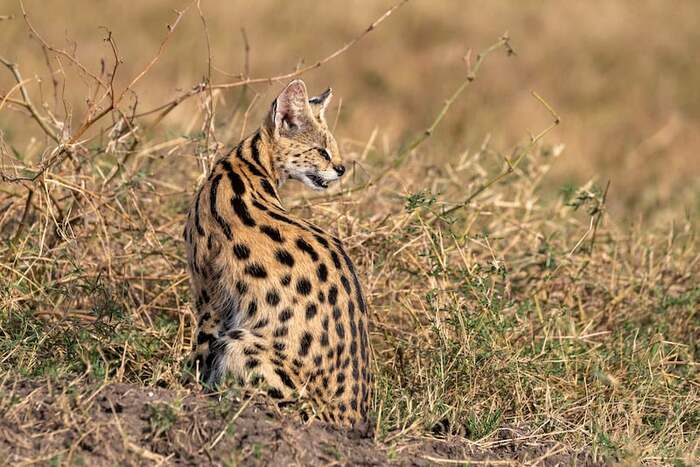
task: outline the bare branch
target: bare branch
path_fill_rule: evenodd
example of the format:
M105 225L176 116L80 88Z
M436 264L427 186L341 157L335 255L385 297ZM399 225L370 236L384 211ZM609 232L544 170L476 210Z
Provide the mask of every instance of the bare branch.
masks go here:
M388 167L373 178L363 184L341 192L343 194L347 194L368 188L374 185L384 178L391 170L399 167L408 154L409 154L421 145L430 137L441 122L455 101L468 86L475 80L482 63L490 53L500 48L505 48L509 55L515 54L509 42L509 38L506 32L498 41L490 46L479 54L473 67L469 65L468 73L466 78L447 100L430 125L409 144L398 152L393 165Z
M318 68L341 55L352 47L377 27L399 8L405 4L410 0L402 0L386 11L357 36L338 49L322 59L315 62L311 65L297 69L295 71L271 77L259 78L246 78L235 82L211 85L211 89L228 89L252 84L265 83L270 83L295 78L300 76L311 70ZM175 98L169 102L147 111L141 113L135 116L138 118L158 113L157 122L159 122L177 106L184 101L206 90L208 85L201 83L194 86L188 91Z
M7 67L13 75L16 81L23 99L23 106L30 112L32 117L41 127L44 132L53 140L58 143L60 142L58 136L55 132L46 122L44 117L38 113L30 98L29 94L24 85L27 81L23 80L19 70L16 64L10 62L4 58L0 56L0 63Z
M71 63L77 67L86 75L92 79L100 86L106 89L107 85L96 75L85 67L75 56L75 54L55 47L49 44L38 32L29 19L29 17L24 5L23 0L19 0L19 2L23 17L26 24L32 33L46 49L58 55L60 55L68 59Z
M168 31L165 37L161 42L157 52L148 64L144 68L126 87L117 100L118 103L123 98L124 94L134 87L150 70L160 58L166 46L173 34L182 17L189 9L192 5L192 3L183 10L181 11L176 10L176 17L172 24L167 26Z
M540 96L535 92L531 90L531 94L546 108L553 118L552 124L535 136L531 136L529 144L519 151L519 154L514 161L507 160L507 167L504 171L493 177L481 185L461 203L441 213L444 216L452 213L467 206L478 196L491 186L497 183L510 174L513 173L523 159L546 134L560 124L561 119L551 106Z

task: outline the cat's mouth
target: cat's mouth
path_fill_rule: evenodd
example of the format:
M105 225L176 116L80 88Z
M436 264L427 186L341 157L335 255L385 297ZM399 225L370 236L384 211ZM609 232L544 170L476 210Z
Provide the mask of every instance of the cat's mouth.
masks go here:
M329 182L329 181L315 174L307 173L306 176L312 183L314 186L319 188L320 189L324 189L328 188Z

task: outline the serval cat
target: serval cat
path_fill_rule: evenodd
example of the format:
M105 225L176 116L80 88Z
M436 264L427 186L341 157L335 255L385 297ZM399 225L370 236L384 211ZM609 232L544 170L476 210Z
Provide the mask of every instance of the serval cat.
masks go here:
M261 127L229 153L216 161L210 174L198 191L191 207L184 232L191 283L191 293L198 322L194 359L195 370L205 385L216 386L227 374L244 387L265 383L269 396L284 400L309 399L324 419L345 427L365 428L371 390L370 357L365 299L352 262L338 238L285 210L276 190L288 179L298 180L314 190L323 190L345 173L338 146L326 123L324 112L333 96L330 88L319 96L308 98L305 83L297 79L288 85L274 101Z

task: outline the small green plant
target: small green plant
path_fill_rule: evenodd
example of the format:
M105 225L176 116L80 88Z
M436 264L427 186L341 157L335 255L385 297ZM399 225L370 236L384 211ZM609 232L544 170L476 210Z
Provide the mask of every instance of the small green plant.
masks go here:
M502 414L500 410L495 410L493 411L487 410L480 414L471 414L467 417L466 426L466 433L468 438L475 440L483 438L491 434L499 427L502 420Z
M428 208L432 206L437 200L436 196L426 189L408 195L404 197L405 201L405 211L412 212L420 208Z
M176 423L178 419L178 412L176 408L166 403L155 403L149 405L148 421L149 423L149 435L151 439L156 439L164 437Z

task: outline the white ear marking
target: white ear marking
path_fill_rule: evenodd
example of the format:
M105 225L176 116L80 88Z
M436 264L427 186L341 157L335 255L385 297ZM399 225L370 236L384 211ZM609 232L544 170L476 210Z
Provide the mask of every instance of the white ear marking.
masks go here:
M309 99L309 103L312 104L315 113L321 117L323 117L326 109L331 101L333 94L332 88L328 88L328 89L318 96L315 96Z

